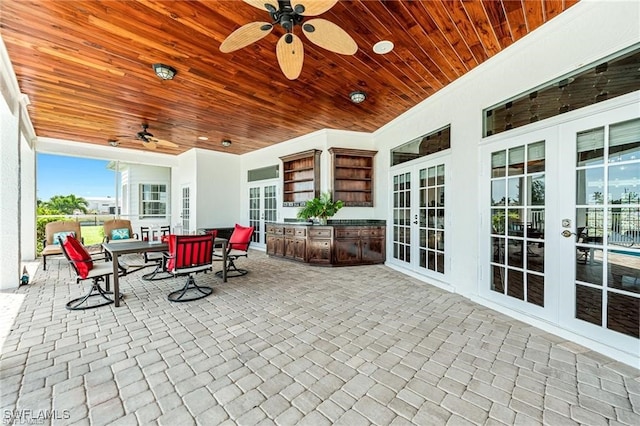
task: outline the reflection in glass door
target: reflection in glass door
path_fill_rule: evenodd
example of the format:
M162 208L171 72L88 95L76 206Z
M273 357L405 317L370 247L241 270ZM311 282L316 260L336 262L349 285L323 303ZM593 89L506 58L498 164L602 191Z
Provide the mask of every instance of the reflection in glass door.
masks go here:
M249 225L254 226L255 230L252 239L256 247L265 247L266 243L266 238L265 233L266 229L265 222L275 222L277 218L277 213L276 184L262 185L249 188Z
M576 134L576 192L575 289L575 319L634 338L640 338L640 118L581 131Z
M393 192L393 231L392 252L393 262L422 273L433 274L442 278L445 272L445 163L414 166L395 173L392 178Z
M545 176L545 140L496 151L491 154L491 249L491 273L490 287L492 291L520 300L528 304L544 307L545 303Z

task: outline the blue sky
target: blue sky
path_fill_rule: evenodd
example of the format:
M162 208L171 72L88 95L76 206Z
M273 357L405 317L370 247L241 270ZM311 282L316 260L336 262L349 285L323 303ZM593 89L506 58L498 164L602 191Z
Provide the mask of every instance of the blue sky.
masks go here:
M53 195L66 195L73 194L79 197L115 197L114 172L106 168L108 161L46 154L37 154L37 198L43 201L48 201Z

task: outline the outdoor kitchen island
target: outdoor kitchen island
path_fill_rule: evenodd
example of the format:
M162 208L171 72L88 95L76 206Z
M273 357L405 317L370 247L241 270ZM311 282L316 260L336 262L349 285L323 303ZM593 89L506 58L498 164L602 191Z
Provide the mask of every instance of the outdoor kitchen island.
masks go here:
M271 222L266 224L266 237L267 255L289 259L314 265L337 266L377 264L384 263L386 258L385 247L386 220L329 220L327 225L313 225L307 222L294 221L290 222L286 220L282 223Z

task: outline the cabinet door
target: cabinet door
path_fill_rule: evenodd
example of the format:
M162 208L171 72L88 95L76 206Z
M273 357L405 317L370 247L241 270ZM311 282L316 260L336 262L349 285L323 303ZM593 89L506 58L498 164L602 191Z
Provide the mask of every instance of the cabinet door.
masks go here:
M275 256L284 256L284 238L280 236L273 236L269 235L267 238L267 254Z
M362 258L360 248L360 243L359 239L336 239L334 244L335 258L335 263L344 265L360 263Z
M309 263L328 264L331 262L331 239L309 239L307 246L307 258Z
M385 238L365 238L363 237L360 242L362 259L362 263L383 263L385 260Z
M293 258L296 260L302 261L306 261L306 239L302 238L295 238L293 241Z

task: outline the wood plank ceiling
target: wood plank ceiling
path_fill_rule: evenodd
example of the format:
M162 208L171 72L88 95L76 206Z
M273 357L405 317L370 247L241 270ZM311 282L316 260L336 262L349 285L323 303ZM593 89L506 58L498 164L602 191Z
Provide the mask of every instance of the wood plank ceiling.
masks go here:
M265 38L235 52L223 55L218 48L228 34L250 21L270 21L269 14L240 1L165 1L161 0L123 1L50 1L1 0L0 5L0 28L22 92L30 97L29 113L38 136L104 145L116 138L121 147L145 149L135 136L144 121L156 137L178 143L178 148L158 146L158 151L174 155L196 147L242 154L324 128L372 132L575 4L578 0L554 0L342 1L320 16L337 24L353 37L360 48L354 56L343 56L323 49L308 41L297 26L294 30L304 42L304 65L299 79L288 81L279 69L274 48L285 30L278 26ZM153 63L169 64L178 70L174 80L160 80L151 69ZM392 52L379 56L372 51L373 44L388 39L396 45ZM369 95L363 104L351 104L348 94L361 89ZM221 146L223 138L233 141L230 147Z

